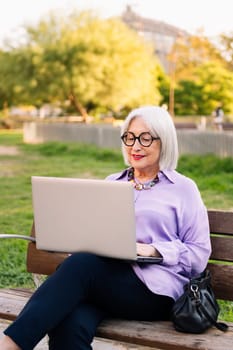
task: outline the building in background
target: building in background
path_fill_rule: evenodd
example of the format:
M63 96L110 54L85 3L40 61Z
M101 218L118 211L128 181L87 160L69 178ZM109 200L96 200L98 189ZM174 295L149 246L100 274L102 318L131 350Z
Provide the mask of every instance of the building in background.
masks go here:
M185 37L189 36L188 32L184 30L171 25L164 22L152 19L144 18L142 17L132 10L131 6L128 5L124 11L121 16L121 20L131 28L135 30L141 36L146 40L150 42L154 45L155 52L161 63L166 73L170 73L169 65L168 56L171 51L173 45L178 38Z

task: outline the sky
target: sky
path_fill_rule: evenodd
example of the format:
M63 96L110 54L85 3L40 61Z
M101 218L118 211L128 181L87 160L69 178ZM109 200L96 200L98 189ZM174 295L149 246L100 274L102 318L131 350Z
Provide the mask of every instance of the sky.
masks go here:
M127 5L131 5L132 9L143 17L159 20L186 30L192 34L196 34L197 30L202 29L204 34L209 37L213 38L224 32L224 33L229 34L233 32L232 7L232 0L135 0L42 0L1 0L2 4L0 12L0 43L7 37L12 37L20 33L20 27L26 24L35 24L42 18L47 15L49 11L58 11L66 14L70 13L73 9L81 10L93 9L100 17L108 17L121 15Z

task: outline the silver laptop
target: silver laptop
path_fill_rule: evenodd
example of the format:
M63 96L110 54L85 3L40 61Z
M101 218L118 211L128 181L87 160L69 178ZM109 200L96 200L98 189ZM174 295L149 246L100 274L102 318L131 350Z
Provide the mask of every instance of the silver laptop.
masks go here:
M36 245L38 249L51 251L71 253L81 251L89 252L108 257L140 262L158 263L162 261L162 258L137 256L136 251L136 244L134 202L134 191L131 183L127 182L92 179L65 178L51 177L32 176L32 201L34 214Z

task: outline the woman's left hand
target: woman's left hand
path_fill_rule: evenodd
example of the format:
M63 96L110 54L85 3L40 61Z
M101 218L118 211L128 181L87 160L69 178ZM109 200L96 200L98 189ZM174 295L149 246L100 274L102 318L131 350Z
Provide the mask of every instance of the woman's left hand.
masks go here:
M152 246L148 244L140 243L136 243L137 249L137 255L146 256L157 256L159 257L160 255L158 251Z

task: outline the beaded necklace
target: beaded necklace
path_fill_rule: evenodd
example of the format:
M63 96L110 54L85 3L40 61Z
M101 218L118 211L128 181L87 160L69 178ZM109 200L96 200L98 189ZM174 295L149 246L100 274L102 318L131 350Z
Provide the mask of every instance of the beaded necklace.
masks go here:
M128 181L130 181L133 185L135 189L139 191L144 190L148 190L150 189L158 183L159 181L158 175L156 175L156 176L153 180L148 183L142 184L144 183L137 182L135 181L134 174L134 168L130 168L128 172Z

